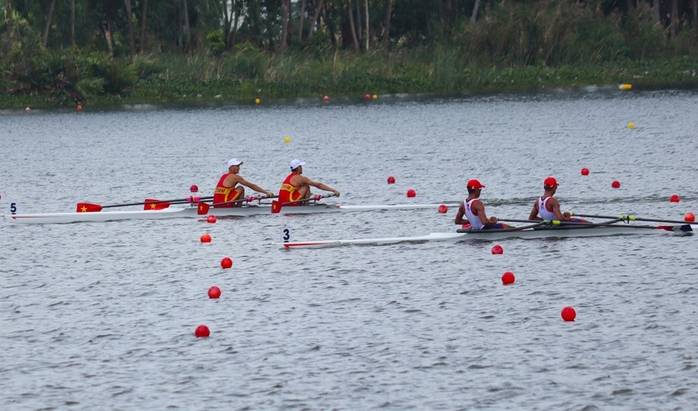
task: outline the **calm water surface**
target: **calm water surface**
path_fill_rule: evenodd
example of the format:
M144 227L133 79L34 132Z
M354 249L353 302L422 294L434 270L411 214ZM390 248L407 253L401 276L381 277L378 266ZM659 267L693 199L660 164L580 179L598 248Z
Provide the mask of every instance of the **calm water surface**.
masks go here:
M423 210L301 216L274 215L222 220L213 225L196 219L25 226L0 223L0 409L364 410L550 410L693 410L698 402L698 286L698 248L695 236L658 235L556 240L503 240L504 255L492 256L489 242L410 244L282 251L278 245L281 228L292 228L294 240L406 236L453 231L454 208L446 214ZM456 202L465 198L465 181L476 177L487 186L482 197L489 213L504 218L526 218L544 178L553 174L561 184L557 194L565 210L594 214L629 214L680 220L686 211L698 212L697 150L698 94L687 92L622 92L611 89L589 89L572 93L426 98L388 97L369 102L347 100L325 104L302 100L263 105L226 105L172 108L141 106L112 110L0 112L0 191L3 214L12 200L23 213L72 212L77 202L88 201L104 205L186 197L193 183L209 196L230 157L243 159L241 175L267 189L277 190L293 157L306 160L305 175L341 190L341 204L426 203ZM559 317L565 305L577 309L577 320L568 324ZM199 340L192 335L199 323L209 325L212 337ZM516 284L504 288L500 279L503 271L515 272ZM209 300L206 290L215 284L223 290L220 300ZM235 261L232 270L221 270L219 263L227 255ZM205 246L198 239L209 232L214 240ZM669 203L671 194L680 194L681 203ZM404 195L410 187L418 193L413 200ZM590 176L580 176L582 166L591 169ZM610 188L614 179L623 185L617 190ZM385 184L391 174L398 183Z

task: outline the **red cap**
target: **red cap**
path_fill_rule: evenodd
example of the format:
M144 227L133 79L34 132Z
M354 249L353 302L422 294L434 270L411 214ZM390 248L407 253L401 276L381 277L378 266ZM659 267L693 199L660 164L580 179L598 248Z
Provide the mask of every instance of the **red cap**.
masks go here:
M476 189L485 188L485 186L481 184L478 180L474 179L472 179L468 181L467 186L468 189Z
M553 187L558 187L559 185L554 177L549 177L544 180L544 187L552 188Z

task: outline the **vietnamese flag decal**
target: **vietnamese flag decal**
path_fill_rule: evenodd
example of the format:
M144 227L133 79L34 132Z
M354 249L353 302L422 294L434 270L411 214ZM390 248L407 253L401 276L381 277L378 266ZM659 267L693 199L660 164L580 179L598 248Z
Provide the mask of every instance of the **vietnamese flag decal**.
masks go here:
M274 213L279 213L281 210L281 204L283 204L279 201L273 201L271 207L271 212Z
M165 201L160 201L152 199L146 199L144 206L144 210L160 210L168 208L170 205L170 203Z

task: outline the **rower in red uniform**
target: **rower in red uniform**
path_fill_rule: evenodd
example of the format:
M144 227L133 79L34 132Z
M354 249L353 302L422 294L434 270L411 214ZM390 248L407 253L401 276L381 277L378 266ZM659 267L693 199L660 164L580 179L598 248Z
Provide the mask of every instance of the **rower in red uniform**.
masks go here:
M479 199L481 193L481 189L486 187L476 179L468 180L467 187L469 195L460 206L455 218L455 224L465 226L462 228L467 228L468 223L472 230L507 229L512 227L502 223L498 223L498 219L493 216L489 218L486 217L484 205ZM462 219L465 215L466 219Z
M529 215L529 220L555 220L569 222L585 222L585 220L574 218L570 218L570 213L566 212L562 213L560 209L560 205L558 201L554 196L559 185L554 177L549 177L544 180L544 192L543 196L537 199Z
M241 166L244 163L234 158L227 162L229 172L221 176L214 192L213 203L214 207L235 207L234 201L244 198L244 185L258 192L263 193L270 197L276 196L273 192L265 190L255 184L247 181L238 174Z
M340 192L322 183L313 181L302 175L304 162L294 158L290 163L291 172L286 178L282 184L278 196L278 201L285 206L293 206L302 205L308 202L300 201L311 197L310 187L312 186L325 191L333 192L336 196L340 197Z

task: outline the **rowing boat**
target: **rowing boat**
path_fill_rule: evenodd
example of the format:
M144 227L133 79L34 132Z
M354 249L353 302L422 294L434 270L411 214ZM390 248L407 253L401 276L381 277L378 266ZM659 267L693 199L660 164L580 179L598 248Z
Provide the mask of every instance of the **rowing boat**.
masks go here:
M476 240L492 241L515 238L524 239L583 237L590 237L635 234L648 234L668 231L683 234L692 234L691 224L663 226L633 225L589 225L560 226L552 225L540 225L536 227L516 228L497 230L479 230L463 229L453 233L432 233L421 236L339 240L288 242L282 243L282 247L289 249L312 248L324 248L354 245L383 245L410 242L417 243L435 241L453 241Z
M45 224L111 221L145 219L149 220L188 217L199 218L206 217L198 214L198 210L195 204L184 207L172 207L159 210L137 210L115 211L55 213L33 214L3 214L5 220L12 223L29 224ZM342 212L394 210L421 209L438 209L440 204L407 204L385 205L347 205L315 203L307 206L287 206L282 208L280 214L308 214ZM243 217L268 214L272 214L271 205L265 204L249 204L238 207L218 208L210 208L207 214L219 217Z

